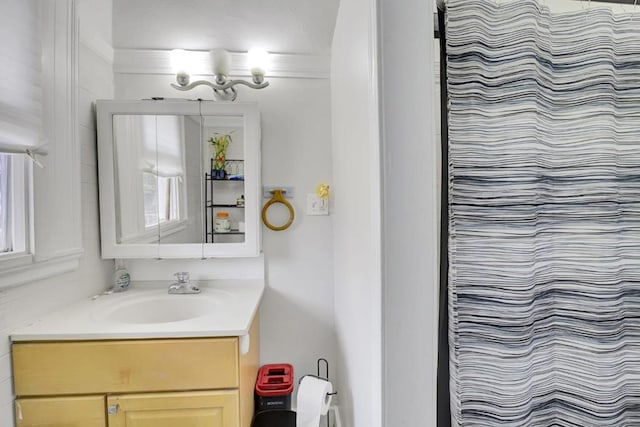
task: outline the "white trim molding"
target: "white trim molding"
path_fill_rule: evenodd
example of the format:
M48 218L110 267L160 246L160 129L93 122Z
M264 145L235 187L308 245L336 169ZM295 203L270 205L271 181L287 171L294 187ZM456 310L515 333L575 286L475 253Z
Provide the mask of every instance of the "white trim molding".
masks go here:
M14 269L2 272L3 277L0 289L13 287L41 280L50 278L54 276L76 270L79 266L79 259L83 256L83 251L76 251L78 252L68 254L64 256L54 258L44 261L40 261L36 263L30 264L26 267L22 266Z
M330 78L330 55L275 54L270 54L269 59L271 63L267 71L266 78L293 78L326 79ZM114 49L114 72L124 74L173 74L170 61L170 50L118 49ZM193 57L193 75L206 76L212 76L208 51L192 51ZM231 66L230 75L240 77L250 77L247 54L245 53L231 52Z
M43 3L42 17L43 53L43 127L47 136L48 154L42 158L43 168L33 168L33 187L31 216L32 220L31 246L29 253L18 262L10 259L0 263L0 288L10 287L50 277L79 268L79 257L83 254L80 161L80 148L78 140L78 22L74 0L57 0Z
M380 81L383 176L383 249L384 276L383 283L383 396L384 426L396 426L398 418L406 426L437 426L436 394L438 331L439 236L439 189L438 184L439 142L435 138L436 96L436 50L433 38L433 18L433 1L406 0L400 9L396 0L379 0ZM407 70L424 78L411 80L406 78ZM397 221L395 214L403 211L402 221ZM406 197L412 194L421 195L411 200Z
M49 153L43 161L45 168L34 168L34 215L35 261L37 262L65 256L83 251L82 230L81 185L79 132L77 104L78 100L78 34L78 23L74 0L58 0L48 3L53 18L49 20L52 26L49 30L53 34L49 56L45 62L43 75L46 81L44 128L49 138Z

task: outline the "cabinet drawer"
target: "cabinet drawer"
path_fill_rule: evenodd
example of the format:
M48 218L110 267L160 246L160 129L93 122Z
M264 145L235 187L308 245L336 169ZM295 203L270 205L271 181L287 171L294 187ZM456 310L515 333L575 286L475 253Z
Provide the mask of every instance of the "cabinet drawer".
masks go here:
M81 396L76 397L36 398L20 399L16 400L16 427L22 427L106 427L105 418L105 396Z
M238 338L146 340L15 343L12 348L15 389L16 396L85 394L153 391L198 390L228 388L237 388L239 383L238 362Z

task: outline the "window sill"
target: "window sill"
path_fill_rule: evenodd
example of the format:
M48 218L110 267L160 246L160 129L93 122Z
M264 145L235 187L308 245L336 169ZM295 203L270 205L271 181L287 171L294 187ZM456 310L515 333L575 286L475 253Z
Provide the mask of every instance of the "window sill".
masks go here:
M22 253L14 254L10 253L0 255L0 274L6 271L22 268L30 266L33 262L33 254Z
M187 226L187 219L182 219L180 220L176 220L167 222L160 225L160 230L161 236L166 237L180 232L186 230Z
M137 235L130 236L126 238L123 238L120 244L142 243L143 244L157 243L158 241L159 235L165 238L184 230L187 228L187 220L176 220L160 224L159 231L157 226L152 226L146 231Z
M0 288L8 288L48 278L72 271L77 269L79 265L79 259L83 253L83 249L72 253L69 253L64 256L41 261L34 261L32 255L21 255L11 256L12 259L0 260Z

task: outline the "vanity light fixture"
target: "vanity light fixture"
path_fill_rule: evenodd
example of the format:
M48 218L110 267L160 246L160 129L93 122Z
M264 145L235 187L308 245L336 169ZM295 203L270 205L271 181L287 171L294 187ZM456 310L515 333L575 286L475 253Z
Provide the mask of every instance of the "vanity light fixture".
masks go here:
M205 85L211 87L215 93L216 99L226 101L235 101L237 94L236 85L244 85L254 89L262 89L270 85L264 79L268 57L268 52L261 49L251 49L248 53L249 70L252 77L252 82L238 79L234 80L229 80L229 74L231 63L231 55L224 49L214 49L209 52L211 61L211 65L214 76L214 82L204 80L200 80L190 83L189 66L188 53L180 49L171 50L171 59L173 71L176 75L176 80L177 84L171 84L172 87L181 91L187 91L193 89L198 86Z

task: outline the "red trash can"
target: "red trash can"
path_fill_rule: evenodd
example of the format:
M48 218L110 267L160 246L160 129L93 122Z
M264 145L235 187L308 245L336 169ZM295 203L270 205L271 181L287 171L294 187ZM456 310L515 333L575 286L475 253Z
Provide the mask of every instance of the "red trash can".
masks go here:
M258 373L255 390L255 413L266 410L280 409L291 410L291 397L294 386L293 366L289 364L268 364L261 367Z

